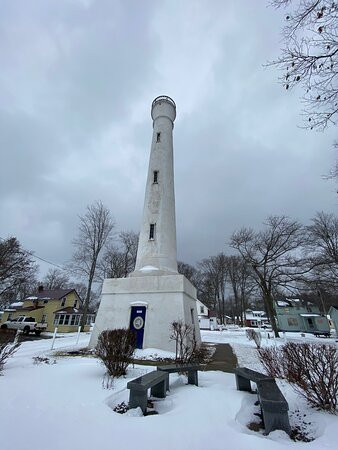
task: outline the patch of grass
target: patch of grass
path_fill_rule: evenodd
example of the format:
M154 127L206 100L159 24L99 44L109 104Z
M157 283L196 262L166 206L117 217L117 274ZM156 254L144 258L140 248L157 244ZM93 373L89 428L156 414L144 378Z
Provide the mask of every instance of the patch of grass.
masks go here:
M67 350L54 351L52 356L59 357L89 357L98 358L95 354L92 349L86 348L81 348L83 349L65 351Z

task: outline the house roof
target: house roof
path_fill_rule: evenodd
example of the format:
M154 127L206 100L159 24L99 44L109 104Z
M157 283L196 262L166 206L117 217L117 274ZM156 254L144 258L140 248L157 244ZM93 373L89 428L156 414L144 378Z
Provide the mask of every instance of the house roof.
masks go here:
M72 307L65 307L58 310L54 311L54 314L58 313L59 314L82 314L84 310Z
M60 299L67 295L68 294L74 291L76 292L75 289L44 289L42 290L37 292L32 295L25 298L25 300L37 300L42 299L40 300L47 299Z
M331 309L332 308L338 310L338 305L333 305L329 308Z
M12 310L14 311L18 311L16 312L25 311L32 311L37 310L45 307L43 306L31 306L27 307L19 307Z

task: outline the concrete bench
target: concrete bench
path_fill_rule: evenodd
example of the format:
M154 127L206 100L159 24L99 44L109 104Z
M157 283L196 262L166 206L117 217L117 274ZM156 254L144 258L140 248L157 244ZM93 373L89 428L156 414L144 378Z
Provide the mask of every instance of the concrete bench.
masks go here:
M283 430L290 435L291 430L289 422L288 411L288 403L277 385L274 378L247 368L236 368L235 371L237 390L252 392L250 381L256 382L257 388L257 393L261 409L263 422L265 429L265 434L269 434L270 432L278 429Z
M162 398L166 398L166 387L169 383L169 374L165 372L154 371L149 373L127 383L127 389L130 389L129 403L129 407L132 408L140 407L145 415L147 410L148 390L151 387L151 395L155 397Z
M265 381L270 380L274 381L274 378L247 368L236 368L235 371L236 382L237 390L252 392L251 384L250 381L252 381L256 383L260 381Z
M290 435L291 431L288 414L288 403L274 380L257 381L257 391L261 409L265 430L265 434L269 434L270 432L278 429L283 430Z
M191 364L176 364L157 366L157 371L161 371L165 372L169 375L170 373L187 372L188 374L188 384L192 384L198 386L198 370L202 370L202 366L199 364L193 363ZM169 390L169 377L168 379L167 390Z

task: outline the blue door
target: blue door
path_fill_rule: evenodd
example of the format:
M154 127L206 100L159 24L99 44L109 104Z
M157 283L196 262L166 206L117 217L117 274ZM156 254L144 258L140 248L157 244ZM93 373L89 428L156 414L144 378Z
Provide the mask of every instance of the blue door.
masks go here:
M130 325L130 329L136 331L137 337L137 348L142 349L143 347L144 326L145 326L146 307L144 306L132 306L131 311Z

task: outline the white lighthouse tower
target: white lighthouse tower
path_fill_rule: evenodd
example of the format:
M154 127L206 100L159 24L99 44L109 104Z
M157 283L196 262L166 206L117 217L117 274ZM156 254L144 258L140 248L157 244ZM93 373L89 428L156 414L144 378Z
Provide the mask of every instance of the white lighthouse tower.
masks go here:
M174 350L175 343L170 340L170 327L173 322L180 320L187 324L194 325L196 338L200 341L200 336L196 305L196 289L185 277L177 272L175 202L173 160L173 129L176 116L176 106L173 100L166 96L160 96L153 101L151 111L153 122L153 133L143 213L135 271L126 278L116 279L112 278L104 280L100 305L90 343L95 347L99 333L106 329L131 328L137 332L137 343L139 348L157 348L165 350Z

